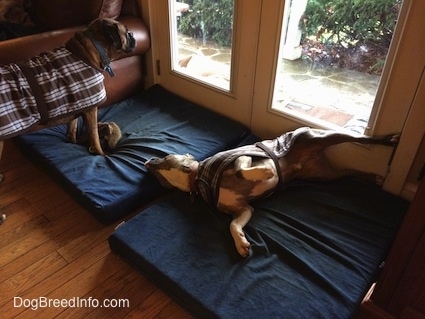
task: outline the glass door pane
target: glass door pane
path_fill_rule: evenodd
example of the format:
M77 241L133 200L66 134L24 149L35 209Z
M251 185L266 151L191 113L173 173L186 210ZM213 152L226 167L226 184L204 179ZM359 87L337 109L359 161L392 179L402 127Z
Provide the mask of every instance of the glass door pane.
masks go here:
M171 54L171 64L172 70L180 74L224 90L230 91L231 64L232 50L233 24L234 0L182 0L180 1L170 0L170 20L171 34L170 38Z
M328 128L344 128L362 134L368 126L369 118L375 103L383 69L401 5L401 0L287 0L285 5L278 62L272 104L273 109L296 118Z

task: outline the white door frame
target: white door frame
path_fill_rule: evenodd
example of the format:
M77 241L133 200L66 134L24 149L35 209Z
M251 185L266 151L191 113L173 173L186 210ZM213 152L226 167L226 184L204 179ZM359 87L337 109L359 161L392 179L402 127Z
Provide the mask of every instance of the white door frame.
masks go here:
M168 0L143 0L142 5L143 13L147 16L151 29L151 35L155 40L155 44L149 57L151 63L156 66L160 63L160 73L155 71L151 76L152 83L158 83L173 92L193 102L204 106L248 126L251 120L252 96L254 81L254 74L256 62L256 52L258 44L258 28L261 9L261 1L255 0L235 0L235 17L232 56L231 89L229 93L173 71L171 67L170 44L170 30L168 10Z

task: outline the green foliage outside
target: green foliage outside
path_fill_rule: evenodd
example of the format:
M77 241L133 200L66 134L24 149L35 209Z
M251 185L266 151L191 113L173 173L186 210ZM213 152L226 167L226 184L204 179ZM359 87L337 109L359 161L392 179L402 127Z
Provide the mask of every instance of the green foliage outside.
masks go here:
M183 12L179 24L179 31L184 34L193 37L203 39L204 45L206 41L213 41L218 44L224 46L231 46L232 41L233 19L233 0L182 0L183 3L189 4L189 12Z
M334 43L346 47L370 43L375 46L383 49L389 47L392 37L399 10L402 0L309 0L303 19L302 28L306 36L316 36L322 43Z
M309 0L300 25L303 32L302 44L304 49L303 58L326 65L336 66L380 75L388 52L400 9L402 0Z
M356 68L356 65L360 65L360 71L375 73L380 73L392 38L402 0L308 0L307 8L300 23L303 34L304 58L323 61L330 64L348 68ZM179 22L179 31L183 34L196 38L202 39L204 44L208 41L213 41L222 46L230 46L232 42L233 16L233 0L180 0L190 6L189 12L183 12ZM314 48L315 55L311 56L312 48ZM316 52L326 52L320 56Z

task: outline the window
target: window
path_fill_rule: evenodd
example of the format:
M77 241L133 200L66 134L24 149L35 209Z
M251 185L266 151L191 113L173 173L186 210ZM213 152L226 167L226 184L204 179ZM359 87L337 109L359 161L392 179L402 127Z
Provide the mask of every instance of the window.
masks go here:
M316 117L306 119L307 112L285 108L273 101L285 100L295 105L295 100L274 89L281 70L275 68L282 65L278 61L278 54L282 52L280 43L285 43L281 38L282 22L289 24L287 17L289 1L273 0L235 0L232 16L232 36L230 76L230 86L227 90L197 79L178 70L178 58L178 26L182 20L176 16L175 0L164 0L160 1L141 1L146 20L150 19L152 42L152 49L150 53L151 68L148 68L148 84L158 83L179 95L248 126L252 132L262 138L271 138L279 135L283 132L304 125L341 129L349 123L336 125ZM417 31L423 29L423 15L425 4L424 0L392 0L396 13L401 6L391 46L377 84L377 93L371 99L368 111L370 129L366 130L366 135L380 135L403 131L403 141L398 145L391 169L384 183L384 189L400 194L414 153L422 135L417 132L418 123L406 122L412 113L411 120L422 121L423 103L415 95L425 91L421 79L424 68L425 44L425 33ZM333 163L341 167L348 167L384 175L388 172L387 166L392 149L384 147L361 147L355 144L343 144L331 150ZM298 36L301 42L304 36L305 20L303 14L296 21L300 32ZM376 4L387 0L369 0L367 4ZM353 127L355 131L362 131L364 126ZM351 69L342 68L349 74L354 74ZM191 8L188 0L181 0ZM285 58L284 62L297 62ZM332 96L319 91L320 95ZM355 120L355 115L351 115L350 120ZM289 83L281 87L282 92ZM351 4L361 0L351 0ZM328 36L327 32L318 35ZM354 81L355 77L351 76L350 81ZM210 4L216 2L204 0ZM383 19L374 19L379 23ZM318 104L314 99L314 107Z
M224 90L230 91L230 86L233 27L233 0L218 0L214 1L192 0L182 0L181 2L175 1L169 1L170 5L171 37L170 41L172 64L172 70L185 76L193 78L197 80Z
M278 62L272 104L272 109L317 125L337 129L344 128L359 133L364 133L376 99L383 69L401 4L401 0L358 0L354 1L338 0L290 0L285 2Z

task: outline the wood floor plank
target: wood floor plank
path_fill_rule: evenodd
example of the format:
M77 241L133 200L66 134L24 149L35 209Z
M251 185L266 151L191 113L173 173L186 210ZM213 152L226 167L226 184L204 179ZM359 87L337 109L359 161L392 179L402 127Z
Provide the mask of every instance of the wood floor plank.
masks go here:
M12 302L14 296L22 296L26 291L44 280L62 268L67 264L59 254L55 252L53 252L38 261L5 281L1 283L0 298L0 303ZM3 311L3 313L8 313L7 311Z
M168 318L183 319L193 319L193 317L185 310L178 305L173 301L171 300L167 305L154 319L164 319Z
M0 249L0 267L5 266L20 256L37 247L41 245L46 239L46 235L41 232L32 232L27 235L22 237L19 241L19 245L17 245L13 242L5 246Z
M11 277L18 273L23 271L44 256L56 250L58 245L54 240L49 240L40 245L24 254L19 256L11 262L0 268L1 272L1 276L0 285L3 280L6 280Z
M153 283L111 252L107 240L117 223L106 226L99 223L83 208L55 181L41 169L24 157L9 139L6 143L6 151L0 163L0 172L6 172L6 178L0 185L0 213L6 213L8 218L0 227L0 309L1 317L10 318L136 318L168 318L179 319L192 318L187 312L176 304ZM130 303L129 307L108 308L42 308L35 311L25 307L14 307L13 298L18 296L28 301L37 300L43 297L64 299L73 297L107 299L128 299ZM136 211L128 217L135 215Z
M170 299L166 294L159 290L155 293L150 295L144 300L133 310L128 314L128 318L144 318L148 319L155 318L162 310L165 307L170 303Z
M37 191L40 186L50 182L46 175L42 174L40 170L36 169L33 164L26 164L21 167L15 169L11 171L5 172L5 178L2 182L0 186L0 202L2 205L13 202L20 198L24 197ZM18 174L13 174L16 172Z
M6 214L8 218L6 223L1 226L0 233L1 239L0 244L0 248L5 246L37 229L44 227L48 222L46 218L42 216L33 216L31 213L31 205L26 199L22 199L4 207L0 208L0 213Z
M95 263L105 259L106 256L110 254L109 248L106 243L101 243L94 249L83 255L72 263L65 266L57 271L44 281L34 286L31 290L26 292L23 297L30 299L45 295L51 295L55 291L59 290L66 283L72 280L86 271ZM78 289L74 291L78 294Z
M50 221L53 221L63 216L64 215L74 214L77 212L85 214L88 214L81 206L70 197L68 199L62 202L57 204L58 205L49 209L48 208L44 210L43 215L46 218Z
M113 226L106 227L95 222L85 224L90 225L90 229L85 232L68 243L59 249L58 248L58 252L63 256L63 258L69 262L71 262L80 256L84 253L88 251L98 244L103 241L111 234L113 230Z
M94 295L102 304L102 307L94 307L90 309L76 308L68 309L61 314L61 318L67 318L71 319L81 316L84 312L86 318L119 318L126 317L128 313L138 305L145 298L158 289L147 281L147 279L134 272L130 266L126 265L112 276L105 282L96 287L82 298L89 298ZM138 292L144 292L139 294Z
M75 277L65 283L57 289L46 295L46 297L52 300L71 300L86 295L95 287L106 281L118 271L125 266L121 261L117 259L111 254L110 254L96 262ZM51 318L57 316L66 310L62 307L47 307L37 310L37 316L41 318ZM25 313L20 314L15 318L25 318L31 310L28 309ZM98 296L91 296L96 300Z
M43 213L49 210L53 209L59 205L69 200L69 195L64 192L60 187L55 192L55 194L53 198L50 188L45 186L47 185L41 183L37 183L38 189L26 195L25 197L33 206L35 213Z
M9 182L9 185L18 179L22 179L28 176L28 171L36 169L34 164L25 159L19 152L15 149L10 150L9 148L9 152L3 151L2 158L0 162L0 170L4 175L5 182ZM16 153L16 157L9 156Z
M26 235L16 237L14 241L0 249L0 266L4 266L16 259L46 242L52 240L53 246L51 249L59 249L75 238L73 237L78 235L78 228L84 227L88 224L82 224L71 215L65 215L62 219L58 219L52 222L45 224L44 227L40 228L36 231L31 232ZM52 250L45 250L49 254ZM83 230L87 232L87 229Z
M2 159L0 163L0 172L4 172L5 170L20 166L25 163L27 163L27 161L18 150L18 148L13 141L9 139L4 142L4 147L2 157Z
M2 275L0 282L4 279L6 279L13 275L17 272L21 271L36 261L42 256L50 253L59 249L73 240L77 237L83 235L88 231L90 226L86 223L82 223L71 214L68 214L50 223L44 227L37 230L42 234L45 241L41 243L41 239L37 242L41 245L17 256L17 258L5 265L4 269L2 269ZM18 246L22 244L20 236L16 241L11 243L8 247ZM4 257L0 257L0 264L2 259ZM10 248L2 248L7 250Z

